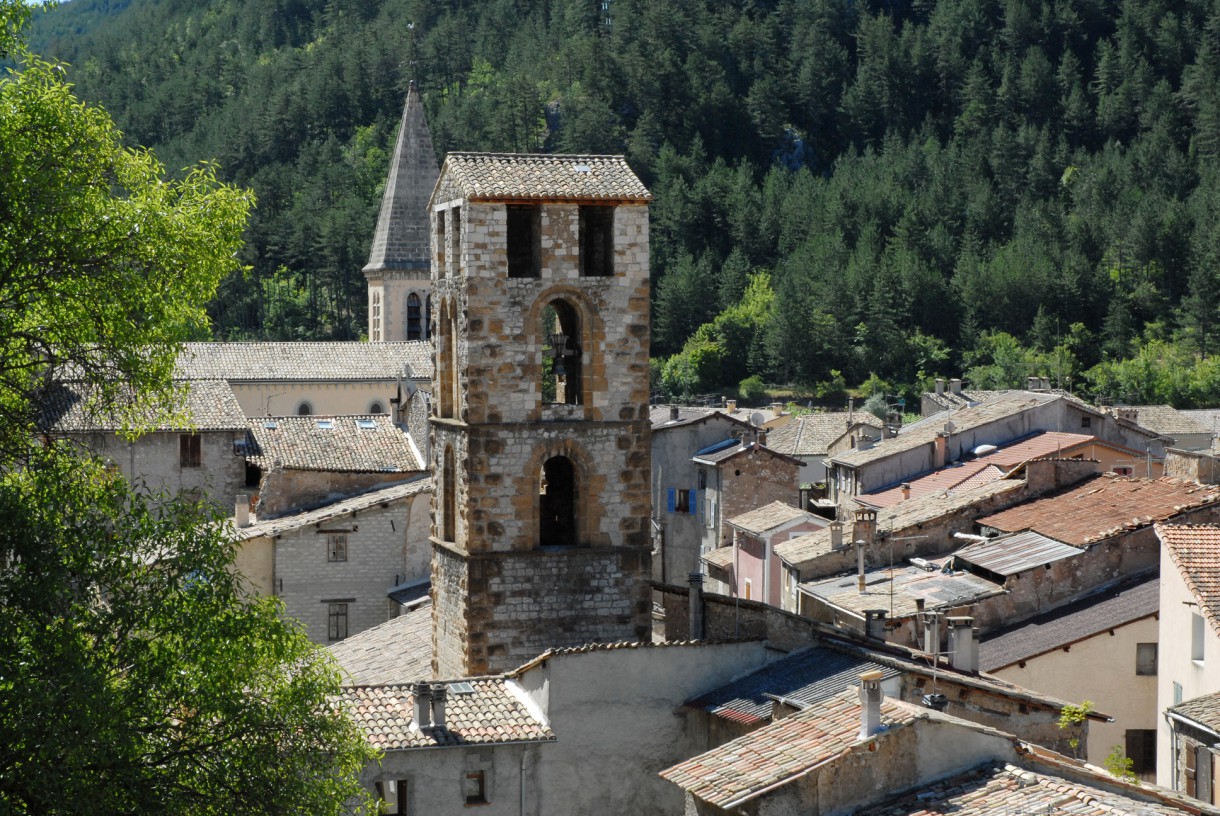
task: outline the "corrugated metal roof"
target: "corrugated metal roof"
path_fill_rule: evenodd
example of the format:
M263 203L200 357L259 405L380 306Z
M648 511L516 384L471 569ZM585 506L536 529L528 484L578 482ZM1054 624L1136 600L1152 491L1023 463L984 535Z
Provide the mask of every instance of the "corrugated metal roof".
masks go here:
M999 536L986 542L980 542L959 550L955 557L1005 577L1060 560L1082 554L1084 550L1052 539L1031 530Z

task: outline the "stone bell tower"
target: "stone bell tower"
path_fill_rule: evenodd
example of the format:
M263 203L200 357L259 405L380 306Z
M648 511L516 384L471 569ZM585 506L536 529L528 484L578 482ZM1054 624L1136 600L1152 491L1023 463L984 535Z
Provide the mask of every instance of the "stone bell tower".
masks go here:
M650 500L648 192L621 157L453 153L446 158L430 203L436 356L433 385L433 652L436 677L468 676L511 669L551 647L650 638Z
M368 262L363 271L368 283L368 337L370 341L427 340L431 301L429 223L427 205L438 175L435 154L417 85L412 81L409 87L395 148L387 178Z

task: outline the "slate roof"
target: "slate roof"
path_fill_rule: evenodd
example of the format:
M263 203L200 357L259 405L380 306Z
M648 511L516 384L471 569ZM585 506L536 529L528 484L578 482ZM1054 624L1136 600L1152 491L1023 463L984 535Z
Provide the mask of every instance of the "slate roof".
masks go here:
M388 414L349 416L303 416L267 417L253 421L250 426L252 441L247 447L247 460L266 470L274 468L340 472L406 472L423 471L425 467L407 434L395 425Z
M432 679L432 608L430 600L425 600L419 607L377 626L354 635L327 647L351 684L362 685L378 685Z
M862 424L880 430L882 426L882 421L866 411L850 412L820 412L796 416L787 424L768 432L767 446L784 454L800 457L827 455L830 446L853 428Z
M882 803L854 811L857 816L991 816L997 814L1049 814L1067 816L1183 816L1200 812L1195 802L1151 785L1127 787L1131 795L1124 795L1113 780L1097 776L1097 784L1091 784L1053 772L1058 769L1053 765L1030 761L1025 766L999 762L988 763L952 777L917 787ZM1072 768L1072 777L1084 776L1088 771Z
M1220 501L1220 487L1169 478L1139 479L1101 474L1051 495L1033 500L977 520L979 525L1007 532L1030 529L1065 543L1081 546L1171 518L1183 511Z
M952 421L958 433L992 423L1038 406L1064 398L1060 395L1025 392L1014 392L1013 394L970 407L953 414ZM852 467L856 467L887 458L899 452L912 450L925 445L930 445L943 428L943 423L933 422L926 424L922 422L895 437L883 440L870 448L851 451L833 456L832 461Z
M1148 575L1138 582L1110 588L1039 615L985 637L979 644L980 667L984 671L994 671L1083 640L1155 614L1159 607L1159 582L1156 575Z
M1199 434L1212 435L1211 427L1202 423L1195 418L1168 405L1129 406L1138 412L1136 422L1141 426L1162 435L1171 436L1191 434Z
M952 409L956 410L979 404L990 400L1004 397L1014 394L1021 394L1026 392L1017 389L995 390L985 390L963 389L960 394L954 394L947 388L939 395L933 391L923 393L922 398L928 400L943 409Z
M51 432L76 433L119 430L124 427L122 412L134 408L136 415L154 421L152 431L238 431L247 428L247 420L229 384L223 380L197 380L189 382L178 382L173 385L181 389L172 405L149 405L144 399L129 395L125 397L116 411L100 411L89 405L90 389L80 382L54 382L43 395L39 426ZM174 414L181 414L183 418L173 418Z
M1068 456L1079 448L1094 444L1122 451L1133 456L1143 456L1139 452L1115 444L1103 442L1092 435L1057 432L1039 432L987 454L949 464L945 467L905 480L910 486L910 494L912 498L922 495L970 488L996 480L1027 461L1052 456ZM900 484L856 497L858 503L877 508L893 506L904 501Z
M652 199L651 194L631 169L623 156L596 155L512 154L452 152L446 158L440 175L448 175L466 198L476 201L509 201L518 200L579 201L600 200L644 203Z
M430 379L432 375L432 343L428 341L403 341L397 342L217 342L184 344L177 363L175 376L181 379L223 379L232 382L255 381L393 381L403 375L405 363L411 366L413 378Z
M1005 479L966 491L922 496L899 504L878 521L880 531L901 530L937 519L1004 492L1023 489L1025 482L1015 479ZM790 565L799 566L831 552L830 532L828 528L775 545L775 554ZM845 542L850 531L845 529Z
M1179 525L1157 524L1155 529L1170 558L1178 569L1186 586L1198 601L1201 614L1209 621L1214 631L1220 634L1220 525Z
M883 731L864 740L859 739L861 721L860 704L853 693L829 698L816 705L731 741L661 772L662 778L674 783L699 799L718 807L729 809L737 807L773 786L792 779L823 762L865 748L868 744L916 721L922 714L911 706L885 698L881 704Z
M812 514L781 501L777 501L726 520L728 524L750 534L760 535L788 523L806 517L812 518Z
M413 726L413 697L410 684L346 686L341 693L341 701L372 746L384 751L512 742L552 742L556 737L542 717L536 717L509 686L510 681L502 677L467 679L474 692L467 694L455 692L452 683L448 683L445 727L420 729Z
M377 489L305 511L268 520L256 520L250 526L234 530L239 541L260 537L280 534L284 532L319 523L378 505L392 502L432 490L432 480L425 477L383 488Z
M865 610L884 609L891 618L911 617L924 609L931 610L961 606L1001 594L1005 591L1001 585L971 573L959 570L946 575L938 570L929 572L914 566L898 566L865 570L865 591L858 590L858 578L855 572L799 584L800 591L818 598L835 607L863 617ZM929 560L938 567L947 559ZM922 599L924 607L918 604Z
M841 693L846 689L859 686L859 674L870 671L881 671L883 680L903 674L894 667L883 665L862 657L823 647L815 646L791 654L739 679L687 701L685 706L702 709L717 717L751 725L771 719L773 697L782 697L785 701L805 706L814 704Z
M1220 691L1185 701L1168 709L1168 710L1182 717L1193 721L1215 733L1220 733Z
M1060 560L1081 555L1085 550L1046 537L1032 531L1023 531L1004 535L963 547L954 554L954 558L982 568L1001 577L1013 575Z
M1220 429L1220 408L1212 408L1210 409L1184 409L1177 411L1205 428L1209 432L1214 434L1216 429Z

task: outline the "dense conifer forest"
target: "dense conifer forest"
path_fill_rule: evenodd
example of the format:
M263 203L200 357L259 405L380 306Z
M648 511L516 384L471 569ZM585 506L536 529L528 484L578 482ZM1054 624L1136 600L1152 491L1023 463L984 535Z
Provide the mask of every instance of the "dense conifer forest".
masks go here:
M33 50L67 61L79 96L105 105L132 142L152 147L171 170L214 157L224 178L253 188L258 199L243 257L251 272L225 282L212 309L216 339L347 339L360 337L365 323L364 264L407 82L420 84L439 156L450 149L623 153L653 191L654 358L658 385L673 394L756 389L759 380L832 396L862 383L871 391L913 393L933 376L965 373L976 388L1012 386L1035 374L1103 400L1220 404L1220 182L1220 1L1207 0L255 0L73 0L36 21Z

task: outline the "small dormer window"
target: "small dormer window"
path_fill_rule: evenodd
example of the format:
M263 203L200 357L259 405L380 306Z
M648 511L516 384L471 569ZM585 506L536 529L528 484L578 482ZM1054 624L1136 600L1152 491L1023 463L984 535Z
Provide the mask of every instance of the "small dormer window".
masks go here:
M540 246L541 230L541 208L536 205L506 205L506 217L508 277L513 278L536 278L540 276L541 256Z

